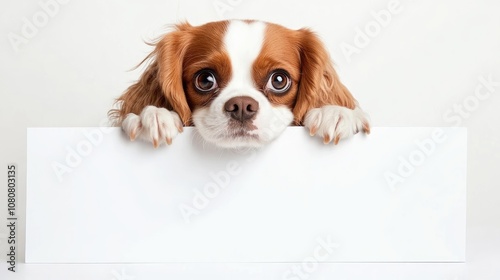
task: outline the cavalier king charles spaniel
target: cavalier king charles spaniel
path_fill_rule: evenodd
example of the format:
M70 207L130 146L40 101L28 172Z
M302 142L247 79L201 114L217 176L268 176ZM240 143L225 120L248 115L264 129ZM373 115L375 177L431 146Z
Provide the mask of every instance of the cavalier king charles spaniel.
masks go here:
M143 60L150 62L138 82L131 86L117 100L118 108L110 111L110 117L124 130L131 140L138 138L151 142L156 148L163 143L170 144L175 137L183 131L183 126L194 125L204 140L217 146L226 148L259 147L271 141L281 134L286 127L292 124L305 126L311 134L320 136L324 143L338 143L341 138L346 138L360 132L369 133L370 129L368 118L349 91L340 81L332 65L328 52L317 36L308 29L292 30L276 24L258 21L229 20L209 23L199 26L193 26L187 23L178 24L173 31L164 36L154 44L155 49Z

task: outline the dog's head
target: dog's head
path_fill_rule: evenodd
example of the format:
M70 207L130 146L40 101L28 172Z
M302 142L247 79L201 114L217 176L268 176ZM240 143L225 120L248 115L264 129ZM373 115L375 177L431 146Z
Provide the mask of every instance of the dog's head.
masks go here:
M140 112L143 107L149 105L163 106L177 113L185 125L194 125L205 140L222 147L260 146L274 139L290 124L301 125L305 114L309 109L328 104L336 104L354 109L355 102L350 93L339 81L326 50L316 35L307 29L291 30L279 25L257 21L233 21L213 22L199 26L192 26L186 23L177 25L174 31L165 35L156 44L156 48L150 56L151 62L138 83L128 90L138 92L134 95L144 95L141 99L135 96L133 104L126 104L125 112Z

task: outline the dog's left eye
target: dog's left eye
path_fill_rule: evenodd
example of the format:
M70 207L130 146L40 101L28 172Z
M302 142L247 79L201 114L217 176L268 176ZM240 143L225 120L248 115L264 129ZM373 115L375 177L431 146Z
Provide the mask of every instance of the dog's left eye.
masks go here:
M218 88L217 80L216 80L215 76L212 71L206 70L202 70L196 75L195 80L195 86L197 90L203 93L206 93Z
M266 85L266 90L268 90L275 94L281 94L287 92L291 85L291 80L288 73L286 71L282 70L278 70L271 73L271 74Z

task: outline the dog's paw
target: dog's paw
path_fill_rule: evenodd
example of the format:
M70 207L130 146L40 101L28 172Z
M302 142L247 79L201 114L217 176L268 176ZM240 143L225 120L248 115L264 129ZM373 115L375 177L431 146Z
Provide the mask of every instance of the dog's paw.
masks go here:
M349 137L361 131L362 131L368 134L370 131L369 121L367 116L358 106L353 110L345 107L333 105L328 105L320 108L316 108L309 110L306 114L304 121L305 127L309 129L311 136L316 135L323 137L323 141L326 145L333 140L334 144L338 143L340 139Z
M182 122L177 113L168 110L164 108L160 108L153 106L146 106L139 115L131 113L128 114L122 123L122 127L132 141L138 138L152 143L156 149L160 145L165 142L169 145L176 136L183 131L183 127Z

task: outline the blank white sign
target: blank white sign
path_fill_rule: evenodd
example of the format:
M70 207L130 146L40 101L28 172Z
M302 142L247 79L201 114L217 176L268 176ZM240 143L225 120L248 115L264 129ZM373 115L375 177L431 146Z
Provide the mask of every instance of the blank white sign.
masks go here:
M357 135L336 145L323 145L319 137L310 137L304 127L289 127L276 141L257 151L238 151L218 150L204 144L194 128L187 128L171 145L154 149L150 143L129 141L119 128L28 128L27 223L26 263L185 262L299 262L312 260L322 262L459 262L465 260L466 161L467 148L466 128L374 128L371 135Z

